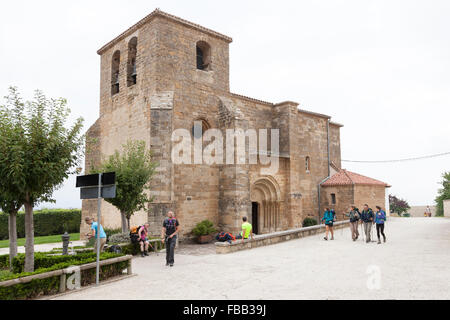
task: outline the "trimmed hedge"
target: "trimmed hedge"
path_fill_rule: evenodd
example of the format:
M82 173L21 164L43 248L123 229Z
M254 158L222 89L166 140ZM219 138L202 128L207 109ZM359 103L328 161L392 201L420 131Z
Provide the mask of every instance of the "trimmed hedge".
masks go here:
M0 255L0 270L4 270L9 269L9 254L5 254L7 255Z
M307 227L317 225L317 223L316 219L308 217L306 217L303 221L302 227Z
M75 255L59 255L55 256L40 252L36 252L34 256L34 266L35 270L44 268L48 268L56 264L65 263L69 261L74 261L95 258L97 254L92 251L86 253L78 253ZM13 259L12 265L12 269L13 273L18 274L24 272L25 258L25 254L19 254Z
M69 233L80 233L81 209L45 209L43 210L38 210L34 211L34 236L45 236L62 234L66 231ZM4 240L9 238L8 227L8 214L2 213L0 211L0 240ZM17 216L17 228L18 238L25 238L25 228L24 224L25 216L24 212L19 212Z
M19 284L7 287L0 287L0 300L25 299L30 299L42 295L54 294L59 292L60 276L57 276L44 279L36 279L28 283ZM74 256L69 256L73 259L62 262L60 256L47 256L56 263L47 268L41 268L32 273L27 273L13 274L0 280L4 281L36 274L43 273L65 268L76 265L81 265L97 261L95 255L89 258L84 255L78 255ZM102 266L100 269L100 280L104 280L111 277L121 275L128 265L128 261L123 261L114 264ZM81 271L81 285L84 286L95 282L95 268ZM123 254L109 253L102 253L100 259L103 260L123 256Z

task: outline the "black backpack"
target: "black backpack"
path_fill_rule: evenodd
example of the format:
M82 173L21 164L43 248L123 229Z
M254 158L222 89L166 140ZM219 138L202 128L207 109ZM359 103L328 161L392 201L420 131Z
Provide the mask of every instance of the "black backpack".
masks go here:
M114 253L121 253L122 251L121 247L117 245L112 245L108 250L109 252Z

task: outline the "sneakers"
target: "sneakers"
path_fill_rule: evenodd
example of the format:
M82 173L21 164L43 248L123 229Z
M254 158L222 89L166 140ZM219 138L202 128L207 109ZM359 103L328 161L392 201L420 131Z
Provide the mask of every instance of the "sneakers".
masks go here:
M386 243L386 237L384 237L384 243Z
M382 241L378 240L377 244L381 244L381 242Z
M173 267L175 265L172 263L171 262L170 267Z
M141 252L141 257L145 257L145 256L144 252Z
M145 256L149 256L148 252L146 250L144 253Z
M333 237L329 240L334 240L334 237Z
M324 237L324 240L328 241L328 238L326 237Z

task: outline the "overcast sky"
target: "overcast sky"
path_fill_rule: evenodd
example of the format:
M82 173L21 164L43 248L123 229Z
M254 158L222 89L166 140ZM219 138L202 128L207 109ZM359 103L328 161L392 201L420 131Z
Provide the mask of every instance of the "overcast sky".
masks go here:
M0 3L0 97L5 96L9 85L17 86L26 98L31 98L34 89L41 89L50 97L67 97L73 116L83 116L86 130L94 123L99 114L99 80L100 60L96 50L158 7L162 10L232 37L230 48L230 79L232 92L272 102L291 100L298 102L303 109L331 115L332 120L346 125L341 129L342 158L350 160L379 160L407 158L450 151L450 1L339 0L279 1L169 1L114 1L26 1L14 0ZM450 170L450 156L404 163L365 164L341 163L345 168L392 184L390 192L408 200L411 205L433 204L442 172ZM82 207L73 176L55 194L56 204L41 204L40 207Z

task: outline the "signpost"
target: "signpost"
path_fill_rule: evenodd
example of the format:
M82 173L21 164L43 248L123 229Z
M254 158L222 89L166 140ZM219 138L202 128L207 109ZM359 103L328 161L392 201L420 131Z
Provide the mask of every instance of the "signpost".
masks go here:
M99 274L100 268L99 264L100 260L100 233L101 211L101 198L115 198L116 194L115 176L115 172L110 173L103 173L81 176L77 176L76 185L77 188L80 188L80 199L97 199L98 203L97 218L97 227L96 238L97 248L96 271L96 285L99 286Z

